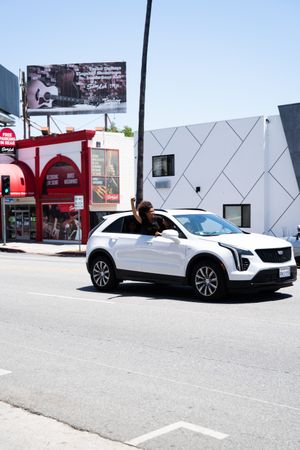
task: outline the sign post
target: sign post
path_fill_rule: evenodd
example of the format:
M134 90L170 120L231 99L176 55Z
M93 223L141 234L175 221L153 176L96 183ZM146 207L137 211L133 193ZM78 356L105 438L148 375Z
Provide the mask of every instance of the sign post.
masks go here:
M81 227L81 221L80 212L83 208L84 210L84 196L82 195L74 195L74 209L78 211L78 218L79 236L79 251L81 251L82 234Z
M5 197L3 196L1 196L1 207L2 225L2 232L3 244L5 247L6 243L6 224L5 207Z

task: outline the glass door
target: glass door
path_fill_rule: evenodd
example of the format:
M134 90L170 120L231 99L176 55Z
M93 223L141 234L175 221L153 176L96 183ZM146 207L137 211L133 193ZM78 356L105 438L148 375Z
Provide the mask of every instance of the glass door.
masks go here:
M16 229L16 239L19 240L29 240L30 238L30 218L28 209L26 210L16 210L15 217L16 217L15 221Z
M27 205L29 206L9 205L6 208L6 219L7 235L8 239L13 240L36 240L36 210L35 206Z

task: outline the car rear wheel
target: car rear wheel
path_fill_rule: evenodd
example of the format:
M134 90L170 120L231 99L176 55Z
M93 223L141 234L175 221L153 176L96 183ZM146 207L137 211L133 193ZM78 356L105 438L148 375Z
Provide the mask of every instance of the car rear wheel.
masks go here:
M90 275L91 273L91 279L94 286L100 291L106 291L112 289L116 287L118 283L116 279L115 273L113 265L107 257L103 256L97 256L92 260Z
M192 274L191 281L195 291L198 297L204 300L208 300L219 299L225 295L225 288L224 275L221 269L217 264L212 261L206 260L197 263L194 268Z

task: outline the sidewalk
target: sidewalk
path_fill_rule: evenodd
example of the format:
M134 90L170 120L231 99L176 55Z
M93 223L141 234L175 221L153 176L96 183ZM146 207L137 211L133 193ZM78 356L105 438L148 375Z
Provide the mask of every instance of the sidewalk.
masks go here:
M0 446L1 450L90 450L128 450L136 448L131 446L104 438L94 433L76 430L70 426L53 419L36 414L31 413L21 408L15 407L0 401Z
M80 244L63 244L55 243L51 244L47 243L23 242L9 242L5 245L0 242L0 252L30 253L35 254L47 255L66 256L85 256L86 245Z

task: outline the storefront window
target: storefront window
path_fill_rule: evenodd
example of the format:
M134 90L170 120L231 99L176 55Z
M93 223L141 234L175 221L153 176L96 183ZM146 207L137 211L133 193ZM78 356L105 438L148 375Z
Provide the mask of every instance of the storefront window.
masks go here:
M79 216L78 211L74 210L74 204L43 204L43 239L46 240L78 241L81 239L81 228L79 220Z

